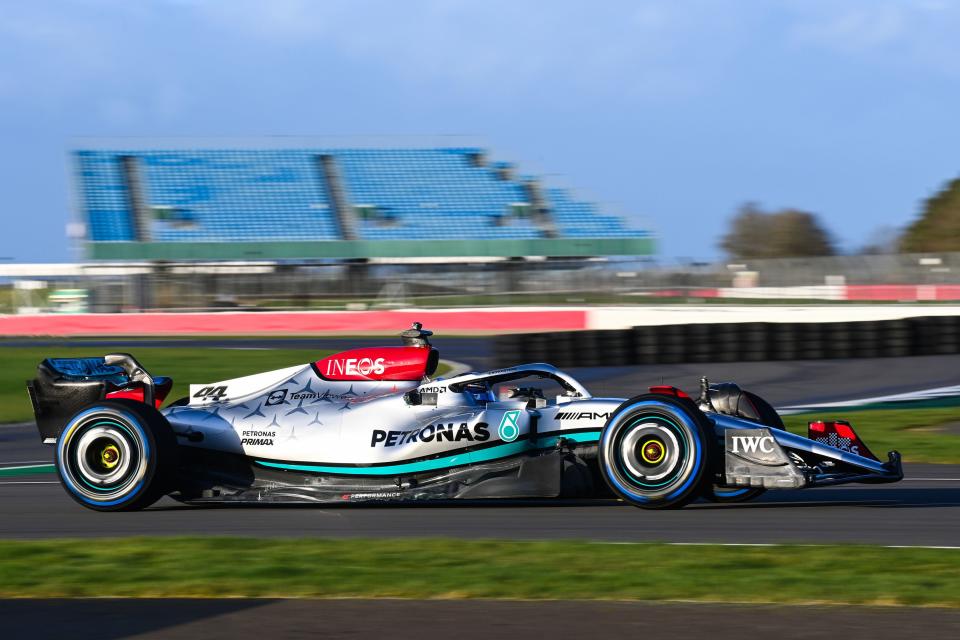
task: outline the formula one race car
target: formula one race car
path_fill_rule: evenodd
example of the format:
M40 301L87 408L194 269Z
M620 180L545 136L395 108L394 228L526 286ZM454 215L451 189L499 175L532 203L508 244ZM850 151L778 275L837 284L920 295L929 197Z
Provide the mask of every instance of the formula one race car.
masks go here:
M432 380L440 355L429 343L430 333L417 324L402 333L403 346L351 350L303 365L222 381L190 385L189 396L159 409L173 381L148 374L130 354L113 354L97 358L43 360L28 386L43 443L56 444L55 465L67 493L84 506L102 511L143 509L165 494L186 503L315 503L611 496L644 508L679 507L701 496L716 501L743 501L770 489L811 487L852 482L894 482L903 478L899 453L890 451L886 463L878 460L844 421L810 422L808 438L788 433L771 405L731 383L711 385L703 378L698 400L671 386L659 386L630 399L595 398L574 378L548 364L529 364Z

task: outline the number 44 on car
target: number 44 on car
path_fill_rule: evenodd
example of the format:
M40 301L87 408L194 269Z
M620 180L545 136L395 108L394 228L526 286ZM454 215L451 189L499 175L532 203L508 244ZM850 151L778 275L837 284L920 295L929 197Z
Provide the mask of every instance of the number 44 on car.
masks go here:
M615 497L642 508L680 507L700 497L715 501L743 501L772 489L792 489L855 482L894 482L903 478L899 453L891 451L883 462L870 451L846 421L812 421L806 438L787 432L777 412L760 397L731 383L712 385L702 378L697 399L672 386L656 386L632 398L595 398L578 380L548 364L536 363L433 379L440 353L430 344L431 333L418 324L401 333L402 345L355 349L301 365L234 379L190 384L190 395L164 405L173 380L148 373L131 354L45 359L28 385L41 438L56 448L55 465L66 492L81 505L100 511L141 509L166 495L185 503L302 503L403 502L505 499Z

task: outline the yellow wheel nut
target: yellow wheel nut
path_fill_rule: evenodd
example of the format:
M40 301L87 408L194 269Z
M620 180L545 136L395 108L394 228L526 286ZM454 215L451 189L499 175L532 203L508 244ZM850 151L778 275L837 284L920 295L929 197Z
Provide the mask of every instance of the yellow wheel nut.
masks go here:
M114 468L118 463L120 459L120 453L118 448L114 445L109 445L101 451L101 461L104 467L108 469Z
M665 448L661 442L652 439L645 441L641 447L641 457L643 461L649 464L658 464L664 459L666 452Z

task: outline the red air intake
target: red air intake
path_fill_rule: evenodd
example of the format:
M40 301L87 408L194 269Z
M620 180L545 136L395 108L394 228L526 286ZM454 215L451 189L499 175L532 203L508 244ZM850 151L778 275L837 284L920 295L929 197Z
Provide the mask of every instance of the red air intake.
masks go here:
M683 391L673 386L667 385L658 385L649 387L649 392L655 394L667 395L682 398L689 398L689 395Z

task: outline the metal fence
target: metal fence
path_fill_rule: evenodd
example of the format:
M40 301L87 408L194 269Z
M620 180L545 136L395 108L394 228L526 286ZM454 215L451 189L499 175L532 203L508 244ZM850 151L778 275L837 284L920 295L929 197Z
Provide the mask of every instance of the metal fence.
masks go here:
M0 276L0 313L21 310L57 310L111 312L156 309L343 309L528 305L621 305L710 300L720 301L767 300L815 301L870 300L960 300L960 254L884 255L677 265L665 265L638 259L572 259L439 262L395 264L330 262L310 264L220 263L81 265L71 274L29 276L29 269L20 264L19 276Z

